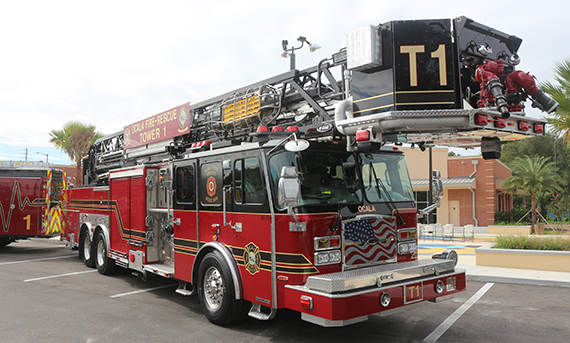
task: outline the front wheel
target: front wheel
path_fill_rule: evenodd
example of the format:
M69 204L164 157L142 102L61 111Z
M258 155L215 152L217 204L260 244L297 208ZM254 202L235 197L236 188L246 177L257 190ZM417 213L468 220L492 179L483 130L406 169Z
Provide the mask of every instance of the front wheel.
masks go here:
M96 267L99 273L103 275L109 275L114 273L116 265L114 260L108 257L108 250L106 241L103 232L99 232L95 241L96 247L96 252L95 261Z
M205 315L210 322L220 325L227 325L237 323L244 320L247 316L249 305L248 301L235 299L235 289L232 281L230 269L220 252L214 251L207 254L202 261L199 268L198 291L198 296L201 307Z

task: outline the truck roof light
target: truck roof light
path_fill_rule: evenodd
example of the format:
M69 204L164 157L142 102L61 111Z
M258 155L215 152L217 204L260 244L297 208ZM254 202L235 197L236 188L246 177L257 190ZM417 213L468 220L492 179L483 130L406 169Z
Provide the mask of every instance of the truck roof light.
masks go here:
M526 121L521 121L523 120L519 121L518 122L518 129L522 131L528 131L529 129L529 123Z
M282 127L278 126L274 126L271 130L271 132L282 132L285 130Z
M269 130L267 126L259 126L256 131L256 132L260 133L258 132L269 132Z
M191 150L195 150L203 148L205 148L211 145L211 141L200 141L202 142L198 142L192 143L190 148Z
M299 132L299 128L295 126L288 126L286 130L286 132Z
M477 113L475 117L475 124L478 125L486 126L488 124L488 120L487 115L481 113Z

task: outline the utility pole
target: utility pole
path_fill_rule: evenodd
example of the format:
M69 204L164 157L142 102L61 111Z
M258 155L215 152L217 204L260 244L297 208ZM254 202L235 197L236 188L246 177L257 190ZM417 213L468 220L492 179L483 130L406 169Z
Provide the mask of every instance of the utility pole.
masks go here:
M432 149L433 148L429 147L429 171L428 182L429 186L428 191L428 206L431 206L433 203L433 187L432 183L433 177L433 168L432 153ZM432 214L430 211L427 215L427 224L431 224L432 220Z

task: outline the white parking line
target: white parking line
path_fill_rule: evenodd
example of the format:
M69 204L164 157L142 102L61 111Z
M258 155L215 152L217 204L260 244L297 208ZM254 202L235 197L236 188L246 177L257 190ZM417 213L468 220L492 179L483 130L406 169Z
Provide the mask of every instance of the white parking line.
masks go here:
M67 256L63 256L47 258L36 259L19 261L7 262L0 263L0 266L7 265L23 263L34 262L44 261L48 260L59 259L74 257L78 257L75 255L69 255Z
M82 274L87 273L97 272L97 270L89 270L87 271L86 271L70 273L55 275L31 279L23 280L25 282L29 282L42 280L54 278L69 276Z
M133 295L135 294L147 292L160 289L166 288L174 286L177 286L177 284L172 284L170 285L161 286L147 289L146 289L129 292L110 296L112 298L117 298L125 296Z
M458 319L476 302L495 284L493 283L487 283L475 294L465 303L452 314L441 324L429 335L424 339L424 342L436 342L454 323Z

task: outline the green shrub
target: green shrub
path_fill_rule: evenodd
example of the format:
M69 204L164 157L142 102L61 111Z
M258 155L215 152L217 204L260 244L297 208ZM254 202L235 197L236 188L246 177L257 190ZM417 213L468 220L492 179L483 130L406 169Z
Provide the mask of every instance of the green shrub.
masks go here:
M565 237L558 235L559 236L539 237L534 237L523 235L500 235L496 237L496 242L492 248L505 249L513 249L536 250L547 250L570 251L570 238Z

